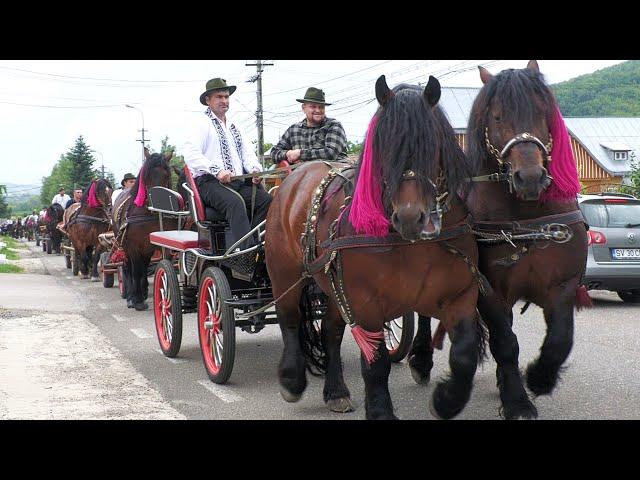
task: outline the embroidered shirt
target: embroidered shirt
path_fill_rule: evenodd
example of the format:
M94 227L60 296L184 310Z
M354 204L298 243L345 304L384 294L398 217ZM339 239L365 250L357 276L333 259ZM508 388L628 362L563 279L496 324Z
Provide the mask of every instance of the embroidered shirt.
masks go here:
M211 112L208 108L205 114L201 116L183 144L183 153L185 164L189 167L194 179L208 172L215 176L223 169L230 170L233 176L241 175L245 172L253 172L262 171L262 167L255 154L250 147L251 143L246 140L237 126L227 119L226 125Z
M308 127L306 119L289 127L285 132L278 144L271 149L271 157L274 163L286 160L286 150L301 149L300 161L317 160L339 161L347 158L347 139L342 125L334 119L326 118L320 126Z

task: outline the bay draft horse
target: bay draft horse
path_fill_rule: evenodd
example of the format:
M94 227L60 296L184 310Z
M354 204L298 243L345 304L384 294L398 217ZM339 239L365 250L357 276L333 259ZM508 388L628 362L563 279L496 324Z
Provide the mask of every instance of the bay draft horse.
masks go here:
M521 299L543 308L547 331L538 358L526 368L526 385L535 396L550 394L556 385L562 366L573 347L574 307L589 306L591 302L581 280L586 267L587 247L586 226L578 208L576 196L580 189L576 164L572 153L570 139L555 98L545 82L536 61L531 60L525 69L505 70L494 76L480 66L480 76L484 85L473 104L468 125L469 144L467 154L471 161L482 164L480 175L472 179L474 184L467 199L467 205L474 218L479 244L479 266L493 288L493 295L479 298L478 308L489 330L491 352L497 364L497 381L502 405L500 412L506 419L537 418L538 414L524 387L518 363L519 349L517 338L512 329L514 304ZM415 379L427 377L432 365L430 318L421 317L409 360Z
M47 207L44 220L49 238L49 242L51 242L51 248L47 247L48 252L53 251L60 255L61 251L62 232L57 227L59 223L63 221L64 208L59 203L54 203Z
M97 265L103 248L97 239L99 235L108 231L110 227L111 196L113 188L109 181L103 178L91 182L90 186L79 203L73 204L64 211L64 228L74 248L75 260L78 264L82 279L88 279L91 275L91 282L100 282ZM91 273L89 276L89 268L91 264Z
M288 176L276 192L268 213L266 225L266 262L271 280L284 347L278 370L281 394L288 403L298 401L307 386L306 369L314 365L326 373L323 397L330 410L341 412L353 410L349 391L344 382L340 354L340 347L347 320L361 351L361 370L365 385L365 407L367 419L395 419L388 387L390 359L383 337L384 323L413 311L442 318L447 331L453 339L450 355L451 376L437 385L431 401L432 412L439 418L451 418L458 414L468 401L483 342L476 311L479 283L473 272L477 263L477 245L467 222L468 212L458 195L469 185L464 181L476 170L467 161L444 114L437 105L440 95L440 83L431 76L425 88L403 84L390 90L382 75L375 84L376 96L380 105L369 127L356 173L355 190L352 203L343 189L328 188L327 197L320 206L319 192L327 187L326 175L330 168L322 162L312 162L302 166ZM310 275L326 296L326 310L319 335L309 324L308 311L304 307L305 287L299 281L304 274ZM307 256L323 258L327 250L319 246L328 239L331 224L338 218L336 239L361 244L336 251L336 261L320 262L320 268L308 267ZM338 300L328 274L338 281L345 294ZM344 321L339 311L346 309L350 314Z
M124 255L123 273L128 307L141 311L149 309L146 300L148 296L148 269L153 253L158 248L150 243L149 233L160 230L158 215L148 210L148 200L147 189L157 186L170 188L171 182L171 167L168 163L174 152L150 154L149 150L145 148L145 161L132 188L119 195L113 208L113 228L116 240L122 248ZM177 221L169 218L163 220L165 229L177 229ZM112 258L114 262L120 259Z

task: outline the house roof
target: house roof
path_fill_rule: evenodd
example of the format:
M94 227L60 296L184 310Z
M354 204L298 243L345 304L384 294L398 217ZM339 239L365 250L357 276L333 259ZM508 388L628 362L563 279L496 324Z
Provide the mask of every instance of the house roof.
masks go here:
M629 172L631 168L630 163L633 157L640 158L640 117L599 117L595 118L577 117L564 117L565 123L570 133L589 153L601 167L611 175L623 175ZM476 96L481 88L451 87L442 87L442 92L439 104L443 109L456 133L466 133L469 114ZM626 160L612 160L609 150L617 151L630 151L630 158Z

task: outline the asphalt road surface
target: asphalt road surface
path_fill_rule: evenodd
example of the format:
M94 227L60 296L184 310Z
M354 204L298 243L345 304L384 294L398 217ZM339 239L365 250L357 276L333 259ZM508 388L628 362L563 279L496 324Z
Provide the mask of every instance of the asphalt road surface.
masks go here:
M308 375L308 388L298 403L287 403L280 397L276 372L282 348L278 325L270 325L256 335L236 330L237 347L233 372L227 384L218 386L209 380L203 366L197 335L195 314L183 315L183 340L179 356L171 360L161 354L156 336L152 309L142 313L128 308L120 297L116 282L112 289L74 276L65 268L63 256L48 255L30 243L33 254L41 258L45 268L57 285L68 292L69 311L55 314L70 321L87 322L93 327L74 330L72 334L80 337L90 330L99 336L97 342L132 371L127 385L115 382L104 388L125 389L132 382L148 390L138 391L122 405L133 404L131 398L151 397L153 409L133 415L122 408L92 413L86 401L67 402L62 418L124 418L353 420L364 419L364 387L360 372L359 352L350 334L346 333L342 348L345 378L357 411L345 414L329 413L322 400L323 379ZM640 355L640 305L625 304L612 292L590 292L596 307L577 312L575 323L575 343L561 381L552 396L539 397L534 400L540 419L640 419L640 376L637 371ZM449 343L445 340L444 351L436 351L430 385L424 386L415 385L405 361L392 365L389 386L396 415L401 419L433 419L427 406L436 380L447 373ZM457 419L499 419L499 400L495 377L495 364L490 357L477 370L471 400ZM519 303L514 314L514 328L520 344L520 364L522 369L536 357L544 336L545 328L541 310L533 305L521 316ZM105 360L103 369L87 359L93 369L92 378L111 372L115 367ZM9 308L2 325L9 326L7 318L20 316ZM28 412L16 417L9 412L4 418L32 418ZM68 335L62 325L53 335ZM82 342L81 338L66 338L67 342ZM25 312L21 314L25 319L34 314ZM3 395L12 396L11 387ZM148 302L152 305L152 287Z

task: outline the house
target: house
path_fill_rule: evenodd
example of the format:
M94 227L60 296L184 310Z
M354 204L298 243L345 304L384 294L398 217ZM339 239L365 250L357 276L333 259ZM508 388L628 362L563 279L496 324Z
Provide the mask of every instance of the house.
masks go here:
M599 117L595 118L573 117L565 117L565 123L569 132L573 151L584 193L592 193L614 189L628 181L631 165L640 152L640 117ZM445 112L463 149L466 149L466 129L470 112L479 88L443 87L439 104Z

